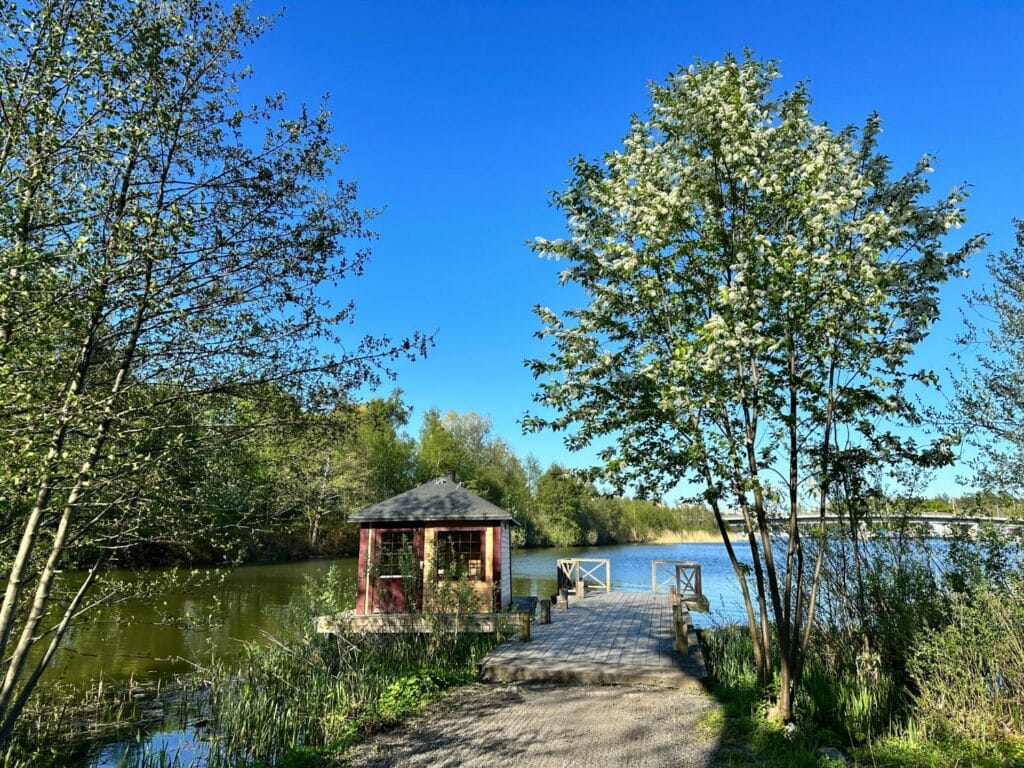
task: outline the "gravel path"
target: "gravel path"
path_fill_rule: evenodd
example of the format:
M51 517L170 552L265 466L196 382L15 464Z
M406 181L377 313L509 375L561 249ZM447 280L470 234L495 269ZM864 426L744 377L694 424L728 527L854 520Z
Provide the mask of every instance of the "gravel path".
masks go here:
M355 748L349 756L351 766L382 768L389 766L503 766L523 768L622 766L683 768L711 766L718 740L700 734L694 725L702 712L715 705L708 696L698 691L636 686L563 685L551 683L520 683L505 685L478 684L458 689L429 711L391 731L381 733Z

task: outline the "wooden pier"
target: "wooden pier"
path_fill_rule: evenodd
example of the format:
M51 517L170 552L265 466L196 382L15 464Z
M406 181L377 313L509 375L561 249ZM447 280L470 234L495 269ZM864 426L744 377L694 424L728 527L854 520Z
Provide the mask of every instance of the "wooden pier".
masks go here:
M529 641L511 640L499 646L480 663L482 679L497 682L528 681L559 681L616 684L637 683L676 688L697 687L707 674L697 637L685 605L679 605L679 618L674 620L672 595L651 593L608 592L589 595L584 599L572 597L566 610L562 605L551 606L551 624L532 621ZM677 630L680 634L677 652Z

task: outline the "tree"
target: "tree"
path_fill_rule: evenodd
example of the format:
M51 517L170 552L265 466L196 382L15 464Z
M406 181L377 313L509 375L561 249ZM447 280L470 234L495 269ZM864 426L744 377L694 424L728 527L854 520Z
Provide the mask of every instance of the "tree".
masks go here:
M372 399L360 408L357 429L357 442L368 469L367 484L371 503L384 500L412 488L416 484L413 475L415 462L413 441L400 431L408 422L411 409L401 401L401 390L397 390L385 399L380 398Z
M1019 495L1024 489L1024 221L1016 221L1016 246L1010 251L990 255L987 261L993 287L976 292L969 297L969 304L975 313L968 317L967 330L961 343L978 353L968 368L955 381L956 399L954 413L956 424L967 436L967 441L978 451L974 465L977 480L983 488ZM994 507L1006 509L1009 505L996 503Z
M362 271L368 256L365 216L354 205L355 186L330 180L343 149L332 142L327 109L285 117L282 96L250 108L237 104L241 49L270 25L237 5L226 11L215 0L26 0L1 7L0 106L0 393L0 449L7 460L2 474L4 534L0 546L6 588L0 611L0 744L9 739L18 715L72 620L84 609L105 558L141 537L168 543L209 536L218 521L162 502L161 485L183 459L213 458L215 446L272 426L274 420L252 404L266 392L287 391L308 409L318 409L357 388L377 382L392 358L424 354L430 339L345 338L340 331L354 318L351 303L338 308L328 297L338 281ZM58 598L62 565L87 553L92 557L90 575L76 594ZM28 651L42 639L46 649L33 657ZM231 406L243 394L246 408ZM360 243L347 251L346 238Z
M537 307L552 355L529 363L540 382L536 400L549 410L527 418L525 428L567 430L568 448L599 447L601 461L595 472L621 489L631 484L640 494L662 493L683 481L696 483L711 506L741 588L759 672L765 682L774 666L771 631L778 637L778 714L790 720L812 632L825 537L824 518L832 484L848 469L847 456L930 454L897 434L893 425L918 423L907 383L932 380L931 373L904 370L908 356L938 314L937 289L980 243L976 238L948 253L940 239L963 221L960 190L927 205L929 157L901 178L889 179L890 162L877 151L879 118L871 114L863 128L834 131L809 116L810 97L803 83L781 96L773 93L778 66L746 56L682 69L651 90L653 104L646 117L634 117L621 149L594 163L577 158L568 187L554 199L567 218L568 238L535 240L535 252L567 262L559 280L583 288L588 303L561 313ZM723 505L734 505L742 512L750 565L741 562L722 519ZM820 515L815 548L806 547L796 513L811 508Z
M343 403L327 414L303 412L293 401L290 415L282 414L284 425L272 435L260 441L261 464L265 467L278 526L283 522L295 521L304 527L309 551L320 552L325 527L339 528L346 520L348 514L370 504L369 468L366 456L358 444L359 409Z
M451 470L462 480L475 476L477 465L481 458L479 454L484 436L490 428L490 423L476 414L461 416L452 410L443 417L437 409L431 408L424 415L416 451L416 479L421 483L430 481Z
M535 508L536 521L542 537L548 545L559 547L576 546L587 542L582 524L588 516L588 507L593 501L593 492L579 477L568 472L558 465L552 465L539 479L537 485Z

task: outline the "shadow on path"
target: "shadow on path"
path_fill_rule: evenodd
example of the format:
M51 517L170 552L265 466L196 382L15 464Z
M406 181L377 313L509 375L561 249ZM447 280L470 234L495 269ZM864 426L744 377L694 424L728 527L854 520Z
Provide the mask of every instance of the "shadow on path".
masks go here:
M550 683L521 683L506 685L477 684L458 689L431 710L352 749L346 764L365 768L393 766L463 766L502 765L544 768L551 766L645 766L671 768L702 768L712 765L719 741L696 727L701 714L716 705L712 698L700 691L625 685L562 685Z

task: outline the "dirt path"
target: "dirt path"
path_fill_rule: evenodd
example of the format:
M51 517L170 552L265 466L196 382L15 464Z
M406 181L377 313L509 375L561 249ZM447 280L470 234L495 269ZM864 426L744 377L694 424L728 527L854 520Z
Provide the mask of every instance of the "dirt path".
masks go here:
M694 726L701 713L715 704L703 692L642 686L565 685L550 683L521 683L505 685L479 684L458 689L429 711L393 730L377 735L351 752L349 764L363 768L394 766L503 766L521 768L623 766L681 768L710 766L718 739L701 735Z

